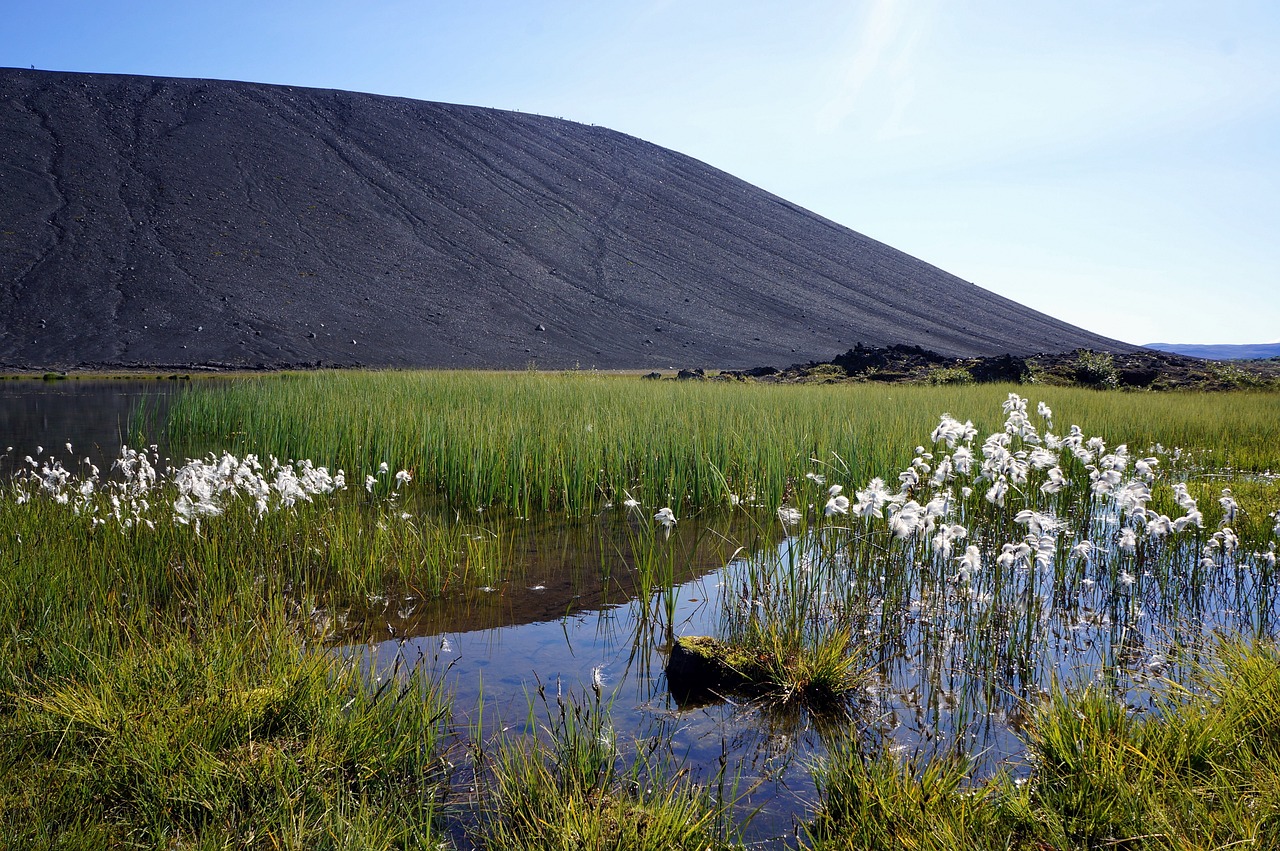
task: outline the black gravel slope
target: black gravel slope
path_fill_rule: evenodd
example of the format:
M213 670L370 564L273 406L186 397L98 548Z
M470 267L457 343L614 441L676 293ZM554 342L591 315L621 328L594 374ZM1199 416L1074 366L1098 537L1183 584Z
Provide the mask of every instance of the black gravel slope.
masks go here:
M0 364L28 366L289 365L642 368L680 366L743 367L829 357L854 345L914 344L952 356L1133 348L1052 319L851 231L691 158L607 129L519 113L344 92L238 83L0 69Z

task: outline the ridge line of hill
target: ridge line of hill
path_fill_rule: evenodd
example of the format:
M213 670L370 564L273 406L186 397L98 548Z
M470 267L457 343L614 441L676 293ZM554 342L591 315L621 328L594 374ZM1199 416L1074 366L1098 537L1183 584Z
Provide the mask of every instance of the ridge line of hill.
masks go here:
M523 113L321 89L219 81L0 69L0 220L0 363L45 367L225 364L235 369L315 366L652 369L685 366L732 368L820 359L855 346L916 346L958 357L1091 349L1124 352L1137 347L1076 328L969 283L692 158L605 128Z

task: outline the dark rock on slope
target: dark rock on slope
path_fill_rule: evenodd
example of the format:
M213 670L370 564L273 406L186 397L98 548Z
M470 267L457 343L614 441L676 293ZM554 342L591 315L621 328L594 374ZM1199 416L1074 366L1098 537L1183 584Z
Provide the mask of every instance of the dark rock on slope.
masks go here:
M777 364L827 356L855 345L917 345L949 356L1133 348L1054 320L795 206L696 160L607 129L519 113L343 92L227 82L5 70L0 73L0 363L25 366L318 365L632 368Z
M982 357L949 357L913 346L896 345L882 348L857 347L826 362L795 364L782 370L767 367L744 371L724 370L711 377L713 381L755 380L773 383L809 383L880 382L916 384L945 384L984 382L1033 383L1054 386L1080 386L1104 389L1176 390L1193 389L1209 391L1280 388L1280 359L1252 360L1223 363L1143 348L1114 355L1082 349L1070 352L1042 353L1024 357L1006 354Z

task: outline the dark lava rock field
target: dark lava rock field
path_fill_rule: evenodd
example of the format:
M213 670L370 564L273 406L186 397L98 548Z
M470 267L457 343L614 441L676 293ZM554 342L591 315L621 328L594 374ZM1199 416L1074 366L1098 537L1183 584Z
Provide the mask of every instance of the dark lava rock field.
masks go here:
M961 384L999 382L1088 387L1103 390L1195 390L1218 391L1280 388L1280 358L1216 361L1144 348L1116 354L1085 349L1056 353L1041 353L1024 357L1011 355L950 357L915 346L894 345L886 347L856 347L829 360L799 363L783 368L763 366L744 370L728 370L710 375L703 370L681 370L676 379L751 380L775 383L826 383L871 382L899 384ZM645 377L664 378L660 372Z

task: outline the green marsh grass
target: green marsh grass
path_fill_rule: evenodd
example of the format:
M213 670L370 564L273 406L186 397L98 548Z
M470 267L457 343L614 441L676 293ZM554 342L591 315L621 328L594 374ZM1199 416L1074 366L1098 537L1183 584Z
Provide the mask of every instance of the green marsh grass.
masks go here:
M1094 671L1120 693L1167 669L1167 660L1219 630L1264 639L1275 634L1278 599L1275 584L1275 514L1255 507L1257 521L1243 538L1245 517L1219 480L1203 498L1204 512L1181 480L1188 472L1168 449L1140 459L1124 448L1074 430L1053 438L1048 409L1028 410L1028 400L1011 393L1000 405L1008 418L988 437L945 415L933 434L907 443L895 487L876 479L860 488L850 474L826 464L797 481L777 516L788 535L776 548L753 551L726 568L715 650L740 677L769 682L782 702L825 682L843 683L843 689L817 688L819 694L851 693L854 687L911 689L917 721L933 735L951 735L963 742L971 724L980 728L995 714L1016 714L1074 671ZM1260 483L1251 504L1274 509L1280 498L1274 481ZM904 676L904 660L919 674ZM1149 506L1159 503L1174 519Z
M809 846L815 849L860 849L864 851L963 851L967 849L1038 848L1036 844L1019 845L1000 800L1001 793L1015 792L1003 778L980 785L971 781L966 760L954 757L926 760L916 757L901 757L884 750L866 755L851 741L838 743L814 770L820 805L815 819L805 828Z
M907 659L932 695L916 707L924 725L939 731L946 711L966 724L992 708L1029 717L1025 779L975 777L960 741L914 760L866 752L860 718L823 728L831 756L820 771L809 837L817 847L1194 848L1251 840L1276 845L1275 671L1274 568L1265 558L1280 497L1266 470L1280 469L1279 394L1112 394L1061 388L1035 389L1069 423L1131 448L1129 463L1164 445L1141 523L1112 503L1049 495L1035 507L1066 521L1038 564L1029 551L1001 562L1002 546L1027 542L1015 497L1000 506L983 498L988 481L951 503L945 520L967 527L952 552L919 530L899 535L884 517L853 516L860 487L875 475L893 482L918 445L942 456L928 438L942 411L973 418L980 434L1001 430L1008 387L812 387L656 382L592 375L385 373L316 373L195 388L178 402L170 427L175 446L256 452L375 472L372 493L355 474L345 488L306 500L274 466L263 500L291 505L260 514L252 495L225 500L216 479L195 477L178 512L170 489L112 519L108 491L29 481L0 504L0 847L417 847L443 841L438 822L452 804L443 744L448 701L425 672L366 672L361 653L332 653L343 602L362 597L438 597L505 578L510 528L536 512L602 513L625 522L636 581L654 614L637 633L650 644L672 638L676 583L688 558L653 518L665 506L680 517L732 506L758 524L760 545L728 559L723 635L780 664L775 692L787 696L816 676L793 663L810 653L845 694L851 680L881 691ZM724 808L663 752L617 742L598 694L561 702L527 725L541 733L482 744L476 842L489 847L722 847L734 843ZM1061 689L1048 644L1086 629L1097 643L1078 656L1102 672L1091 690ZM1181 513L1180 478L1203 510L1203 526L1160 538L1145 531L1159 513ZM1144 682L1158 681L1157 655L1180 673L1151 699L1158 710L1138 717L1122 701ZM1225 644L1197 661L1192 645L1218 626L1221 606L1252 645ZM1137 641L1153 615L1187 631L1166 647ZM1237 543L1224 533L1223 486L1238 497ZM1091 474L1081 463L1064 473L1077 497ZM1072 553L1086 535L1106 554L1089 561ZM894 513L930 489L918 482L896 502ZM969 543L981 551L973 570L960 562ZM831 510L838 483L855 502ZM1142 535L1122 547L1123 527ZM937 694L956 693L945 711Z
M335 620L351 598L391 593L444 594L501 576L506 533L472 523L434 521L388 470L371 485L299 496L292 466L261 476L226 456L157 476L130 475L131 489L110 480L72 475L50 461L5 487L0 512L0 787L0 847L418 848L446 843L450 702L426 668L370 670L365 653L333 651ZM608 721L598 705L561 705L555 789L575 794L531 847L704 847L724 845L725 817L702 790L650 748L637 763L595 764L580 735ZM505 747L493 797L480 802L496 847L507 847L512 821L487 819L508 805L513 787L534 795L540 776ZM655 557L646 582L671 586L676 562ZM644 536L654 553L675 543L644 525ZM244 472L243 488L226 490Z
M655 738L630 742L620 738L611 726L608 704L598 686L591 695L551 695L543 684L530 699L524 735L508 731L492 742L476 744L477 775L487 784L489 804L479 820L480 847L574 851L578 849L701 850L737 847L728 813L734 801L717 801L711 788L693 783L662 741Z
M379 682L302 642L275 600L268 610L197 619L198 638L186 630L125 631L111 655L81 650L77 664L43 672L29 669L7 678L5 707L0 719L0 845L11 848L218 847L415 847L437 840L437 801L446 779L441 757L447 701L421 674Z
M1020 780L1007 771L985 779L972 776L963 759L921 761L881 751L869 755L848 747L839 748L814 766L821 802L808 833L814 849L1097 849L1118 847L1156 851L1240 847L1275 848L1280 842L1280 657L1274 644L1225 641L1213 646L1191 687L1168 689L1159 699L1155 711L1139 715L1097 684L1076 691L1056 690L1034 711L1027 735L1030 762Z
M164 480L130 499L138 513L125 512L126 525L110 515L109 486L93 491L78 480L62 481L48 464L48 488L31 481L7 484L0 511L0 847L370 847L415 847L437 841L437 796L445 780L442 741L450 703L424 672L372 673L331 653L331 617L325 607L397 582L431 593L467 578L455 532L403 516L405 503L364 492L330 494L258 515L249 502L234 500L199 523L175 522L178 489Z
M176 445L199 445L309 459L351 469L370 469L388 458L414 471L427 485L459 507L503 505L522 515L537 510L589 511L632 494L646 506L711 507L728 505L733 497L772 509L783 502L788 483L811 469L810 459L845 466L861 477L891 473L904 444L931 430L940 411L987 418L974 421L983 432L999 425L993 415L1011 386L785 386L720 382L640 381L632 377L584 373L322 372L253 378L191 388L174 406L168 428ZM1259 472L1277 466L1275 446L1280 445L1280 394L1243 392L1229 395L1108 393L1073 388L1035 387L1035 396L1066 412L1090 434L1123 435L1138 452L1155 443L1198 450L1193 462L1207 470L1226 468Z

